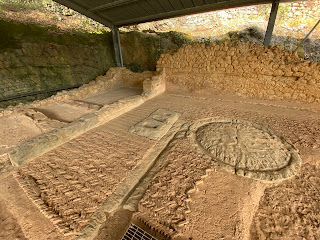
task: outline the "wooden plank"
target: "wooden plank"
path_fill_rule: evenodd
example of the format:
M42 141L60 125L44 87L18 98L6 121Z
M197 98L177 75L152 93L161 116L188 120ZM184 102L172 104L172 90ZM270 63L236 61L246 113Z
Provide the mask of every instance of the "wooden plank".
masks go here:
M147 15L149 15L149 11L148 13L147 9L145 9L145 8L142 4L141 5L138 1L137 4L139 7L140 8L144 10L145 11Z
M217 0L204 0L205 4L212 4L217 2Z
M140 16L143 16L148 15L148 12L137 3L133 3L129 5L132 9L133 7L133 10L137 12Z
M258 2L259 1L251 0L231 0L225 1L221 2L217 2L213 4L211 4L199 6L192 8L185 8L178 10L157 14L155 14L151 16L144 16L139 18L133 19L129 19L125 21L119 21L115 22L117 26L122 26L135 24L144 22L155 21L169 18L176 17L193 14L206 12L225 9L239 7L270 3L273 1L271 0L262 0ZM172 4L174 2L171 0Z
M118 7L119 6L128 4L134 2L139 1L137 0L117 0L115 1L109 2L98 6L90 9L88 10L92 12L98 11L101 11L108 8Z
M192 0L181 0L182 5L183 3L184 8L190 8L195 7L195 6Z
M111 18L114 22L121 21L128 19L130 18L125 18L122 12L118 9L106 9L98 13L104 16L107 16Z
M175 10L174 9L174 8L169 1L170 0L158 0L159 2L167 12Z
M196 7L199 6L203 6L205 4L203 0L193 0L193 2Z
M125 12L127 16L130 16L130 18L133 18L141 16L142 15L139 15L135 10L128 5L125 5L120 8Z
M167 11L162 7L157 0L148 0L149 6L150 4L152 8L153 6L153 9L158 13L162 13Z
M183 5L181 4L180 0L169 0L171 4L174 8L176 10L180 10L184 9Z
M138 2L140 6L142 6L148 13L148 14L152 15L157 13L150 5L146 0L142 0Z

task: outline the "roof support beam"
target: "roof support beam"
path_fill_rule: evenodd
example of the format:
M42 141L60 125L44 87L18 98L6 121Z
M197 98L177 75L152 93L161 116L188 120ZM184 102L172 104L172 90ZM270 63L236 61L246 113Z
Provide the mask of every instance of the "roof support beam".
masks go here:
M274 27L277 14L279 5L279 0L274 0L274 2L273 2L270 15L267 29L264 40L264 44L265 46L269 46L271 42L272 35Z
M88 9L77 4L74 1L70 0L53 0L56 2L60 3L60 4L72 9L102 24L110 28L113 26L113 23L107 20L107 19L97 15L97 14L90 12Z
M231 8L241 7L262 4L268 4L272 2L272 0L218 0L220 1L214 0L209 0L214 2L207 4L190 8L186 8L178 10L173 10L155 14L150 14L139 17L127 19L116 21L113 23L118 26L126 26L140 23L153 21L165 19L193 14L206 12L226 9ZM282 0L283 2L288 0Z
M117 0L115 1L101 5L93 8L89 9L90 12L100 11L106 9L115 7L127 4L131 4L130 3L138 1L139 0Z
M112 31L113 41L114 48L116 61L118 67L123 67L123 61L121 48L120 39L119 29L115 26L113 25L111 28Z

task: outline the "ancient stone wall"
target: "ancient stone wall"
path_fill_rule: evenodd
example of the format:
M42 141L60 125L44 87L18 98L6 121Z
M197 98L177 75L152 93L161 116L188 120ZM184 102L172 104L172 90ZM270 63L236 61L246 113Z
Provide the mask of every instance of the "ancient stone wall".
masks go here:
M295 54L291 52L283 50L276 46L268 47L258 44L246 42L233 42L235 43L214 44L207 46L203 44L190 45L186 45L175 52L162 55L159 60L157 67L158 71L165 71L168 90L172 84L173 84L188 90L206 89L210 88L235 92L247 96L268 99L276 99L297 100L305 102L320 102L320 64L302 60Z

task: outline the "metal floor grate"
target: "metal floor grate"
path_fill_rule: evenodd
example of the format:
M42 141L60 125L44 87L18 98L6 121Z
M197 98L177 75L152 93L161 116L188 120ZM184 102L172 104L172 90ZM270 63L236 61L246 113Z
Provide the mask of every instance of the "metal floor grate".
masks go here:
M137 226L133 224L131 224L125 234L122 238L122 240L157 240L157 239L146 232Z

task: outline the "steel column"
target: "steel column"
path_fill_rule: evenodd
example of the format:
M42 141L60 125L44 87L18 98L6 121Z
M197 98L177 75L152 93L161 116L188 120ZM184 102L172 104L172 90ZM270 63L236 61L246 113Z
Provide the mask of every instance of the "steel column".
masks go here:
M276 18L278 10L279 4L279 0L274 0L274 2L273 2L270 15L267 29L264 40L264 44L265 46L269 46L271 41L273 31Z
M121 49L120 38L119 29L115 26L113 25L111 28L112 31L113 41L114 48L116 61L118 67L123 67L123 62Z
M294 51L295 53L299 48L302 44L303 44L313 31L318 25L320 22L320 18L317 23L315 25L306 36L300 43L296 48Z

